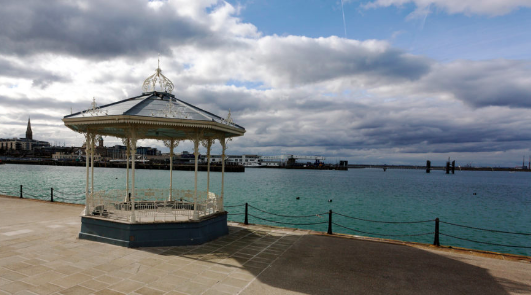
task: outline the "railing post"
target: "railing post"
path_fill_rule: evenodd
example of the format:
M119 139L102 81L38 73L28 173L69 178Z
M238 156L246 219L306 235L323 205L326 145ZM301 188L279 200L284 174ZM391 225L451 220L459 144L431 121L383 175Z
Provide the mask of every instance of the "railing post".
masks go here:
M328 229L327 234L331 235L333 234L332 229L332 210L329 210L329 218Z
M435 233L433 245L438 246L440 246L439 237L439 218L436 218L435 221Z
M54 202L53 197L53 190L54 190L52 186L51 191L51 202Z
M244 224L247 225L248 225L248 203L245 203L245 215Z
M20 185L20 198L23 198L23 185Z

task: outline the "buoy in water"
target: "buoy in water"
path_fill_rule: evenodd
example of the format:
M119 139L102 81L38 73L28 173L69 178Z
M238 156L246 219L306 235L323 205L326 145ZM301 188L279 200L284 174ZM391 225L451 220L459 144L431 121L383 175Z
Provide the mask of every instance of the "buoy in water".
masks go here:
M328 202L332 202L332 199L329 199Z
M299 198L301 197L296 197L297 200L301 199Z
M473 195L477 195L477 193L473 193Z

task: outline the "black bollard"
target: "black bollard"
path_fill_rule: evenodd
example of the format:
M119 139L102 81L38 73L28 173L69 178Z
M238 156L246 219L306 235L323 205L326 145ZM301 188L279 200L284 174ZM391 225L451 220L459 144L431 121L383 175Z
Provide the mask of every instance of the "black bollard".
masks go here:
M449 174L450 170L450 163L448 160L446 163L446 174Z
M329 210L329 218L328 229L327 234L331 235L333 234L332 229L332 210Z
M426 165L426 173L430 173L431 169L431 161L427 160Z
M439 218L436 218L435 221L435 232L433 245L438 246L440 246L439 237Z
M245 203L245 215L244 224L247 225L248 225L248 203Z
M456 160L452 161L452 167L451 172L452 170L452 174L455 174L455 161Z
M51 190L51 202L54 202L53 195L53 193L54 189L52 187Z
M23 198L23 185L20 185L20 198Z

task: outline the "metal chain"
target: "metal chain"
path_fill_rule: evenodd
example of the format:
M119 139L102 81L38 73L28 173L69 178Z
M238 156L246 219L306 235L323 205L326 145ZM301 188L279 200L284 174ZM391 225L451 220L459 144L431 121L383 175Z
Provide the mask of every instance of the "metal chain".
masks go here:
M414 234L407 234L395 235L381 234L366 232L350 228L336 223L332 222L332 224L352 231L361 233L366 234L374 235L379 236L387 236L391 237L398 236L414 236L431 235L435 233L433 232L424 233Z
M457 239L462 240L478 243L483 244L498 246L507 247L518 248L522 248L531 249L531 246L522 246L508 245L500 244L485 242L478 241L464 238L462 238L446 234L440 233L440 235L441 235Z
M328 223L326 221L322 222L310 223L288 223L275 221L259 217L249 214L248 215L258 219L266 221L280 224L295 225L311 225L324 224Z
M324 215L329 214L328 212L320 214L306 215L299 216L285 215L278 214L265 211L251 205L248 205L248 206L261 212L273 215L282 217L297 218L317 217L322 217L319 215Z
M354 217L342 214L337 212L333 212L333 214L336 214L345 217L357 220L365 221L370 222L380 223L399 224L418 223L419 223L433 222L434 220L413 221L380 221L365 219Z
M460 227L486 231L502 233L509 234L522 235L526 235L531 236L531 233L525 233L511 232L496 230L479 228L470 226L461 225L448 222L440 221L440 223L443 223L451 225Z

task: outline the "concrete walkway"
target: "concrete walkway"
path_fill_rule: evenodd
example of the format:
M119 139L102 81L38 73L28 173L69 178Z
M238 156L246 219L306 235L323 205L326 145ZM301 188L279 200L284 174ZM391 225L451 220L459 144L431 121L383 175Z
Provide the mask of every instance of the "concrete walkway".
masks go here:
M469 254L464 251L450 251L421 245L406 245L344 237L332 237L299 230L230 224L230 235L200 246L131 249L78 239L82 206L52 203L14 198L0 197L0 294L139 294L143 295L182 294L531 294L531 259L515 260L510 261Z

